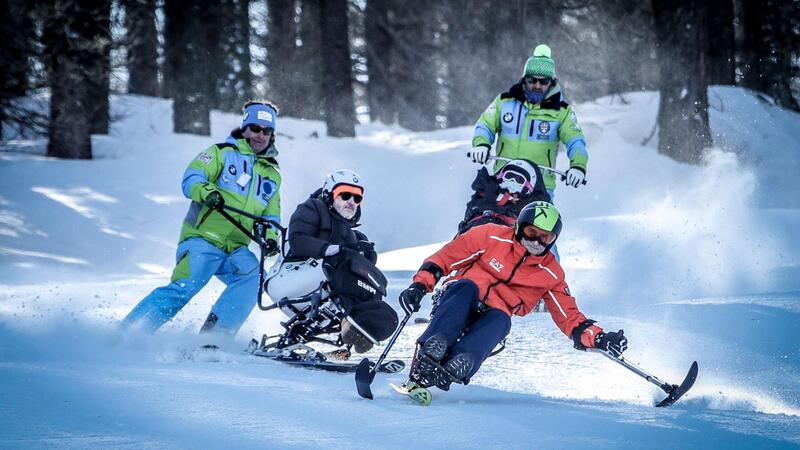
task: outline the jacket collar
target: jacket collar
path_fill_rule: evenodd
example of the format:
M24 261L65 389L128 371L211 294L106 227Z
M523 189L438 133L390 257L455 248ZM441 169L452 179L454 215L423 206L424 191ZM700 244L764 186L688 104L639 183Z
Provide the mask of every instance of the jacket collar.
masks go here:
M548 257L554 257L552 253L548 250L545 254L540 256L529 254L524 246L514 238L514 227L506 227L509 229L504 231L500 237L507 239L512 241L512 253L515 258L519 258L526 257L526 265L535 265L544 263Z
M237 148L238 151L243 154L253 154L260 158L271 158L273 159L278 156L278 152L274 145L269 146L265 151L257 155L250 146L248 141L244 138L237 138L232 135L229 135L225 142L232 145Z
M541 109L559 109L564 100L560 86L556 81L556 84L550 88L546 95L544 100L540 104ZM508 89L505 93L501 94L501 98L513 98L523 103L528 103L524 93L524 88L522 84L522 79Z

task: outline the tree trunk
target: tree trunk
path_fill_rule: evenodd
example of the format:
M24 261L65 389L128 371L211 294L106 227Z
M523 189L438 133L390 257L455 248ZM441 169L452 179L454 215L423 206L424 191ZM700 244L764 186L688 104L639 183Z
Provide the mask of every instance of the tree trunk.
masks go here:
M91 45L90 51L91 55L87 62L86 70L89 83L88 89L89 103L92 107L90 123L92 134L108 134L109 126L109 111L110 77L111 66L110 55L112 42L110 17L111 9L111 0L86 0L89 8L85 13Z
M238 38L236 49L237 63L239 68L236 73L236 84L230 88L234 91L238 93L235 103L236 108L241 108L245 101L252 99L253 95L253 75L251 69L252 56L250 51L251 33L249 9L250 7L250 0L236 0L238 15L234 20L237 24Z
M3 139L3 122L12 115L6 115L14 98L24 96L28 88L28 77L30 69L29 57L33 50L33 24L24 0L0 0L0 10L6 12L0 20L0 40L3 44L0 48L0 93L0 139Z
M389 20L389 2L384 0L368 0L365 13L366 41L368 73L367 97L371 121L379 121L385 124L394 123L397 112L396 104L394 100L394 86L391 61L390 55L394 44L392 40L391 27Z
M88 96L89 86L85 70L93 53L90 50L92 42L84 20L80 12L88 6L85 2L59 2L44 6L45 14L43 29L43 40L45 47L44 59L48 70L48 79L51 93L50 102L50 123L47 155L53 157L76 159L91 159L90 119L92 112L91 101Z
M708 117L707 82L706 78L705 57L707 50L707 20L708 8L705 4L695 3L685 3L675 0L652 0L660 68L660 100L658 116L659 134L659 152L667 155L676 160L693 163L701 162L705 148L711 145ZM684 30L678 34L674 30Z
M604 44L602 53L605 68L607 89L608 94L619 94L657 88L658 69L656 60L652 55L655 49L652 10L648 3L634 3L623 0L603 0L597 4L595 12Z
M268 13L267 60L269 91L268 98L280 107L282 115L287 116L300 117L301 104L296 86L298 77L295 69L298 59L296 42L297 32L297 27L295 23L295 0L271 0L268 5L269 9Z
M446 121L449 128L474 124L483 110L487 107L502 88L491 85L486 75L494 69L488 63L493 46L481 40L491 40L494 36L489 32L488 15L492 5L477 1L469 8L465 8L462 0L448 0L445 6L447 10L447 29L444 54L447 66L447 76L445 82L447 93ZM528 54L516 55L520 74ZM515 82L514 78L505 80L506 88Z
M399 68L393 75L398 87L397 94L399 98L398 108L398 124L412 131L432 130L437 128L436 116L439 103L438 86L436 82L437 50L434 40L437 29L436 25L434 3L426 0L406 0L402 6L403 14L396 14L394 30L399 39L395 43L392 66Z
M709 15L708 38L708 54L707 58L708 80L709 84L718 85L735 85L735 52L734 13L733 0L721 0L715 3L715 11Z
M742 86L765 93L774 98L777 104L791 109L800 110L798 105L791 92L791 78L796 73L797 41L791 37L797 34L796 23L799 18L797 2L788 2L777 0L744 0L742 14L744 33L744 47L742 51L743 69Z
M762 73L761 60L760 56L765 54L764 31L763 32L766 11L761 6L762 2L750 0L744 0L741 2L742 8L741 17L744 37L741 52L742 68L742 77L739 83L745 87L754 90L762 90L764 83L760 80Z
M355 137L355 113L353 99L351 58L349 47L347 5L347 0L327 0L322 2L321 19L320 27L322 34L322 66L325 88L322 92L322 97L325 108L325 117L329 136L338 137Z
M127 50L127 66L129 74L128 93L150 96L157 96L159 92L157 52L158 39L155 18L156 10L156 0L124 0Z
M224 50L225 44L224 40L234 27L229 23L232 21L229 3L225 0L204 1L196 16L202 24L202 33L195 37L195 42L200 51L201 57L205 64L203 71L206 77L207 100L209 109L215 108L219 109L219 105L222 100L219 87L231 70L226 64ZM208 25L217 21L227 24L223 27Z
M299 34L302 46L296 49L296 54L294 66L301 76L295 76L295 82L297 99L295 100L299 107L298 117L316 120L325 120L326 105L323 99L323 91L327 89L325 85L325 75L319 68L323 67L322 52L322 33L320 25L322 18L322 0L301 0L300 25Z
M173 120L175 133L210 134L210 119L209 114L214 85L217 61L210 59L210 45L207 41L209 34L207 29L210 25L206 18L208 5L202 3L178 0L164 0L165 31L165 84L167 94L173 98Z
M250 99L252 91L252 78L250 70L250 53L249 46L250 36L249 13L249 0L222 0L219 6L216 19L227 24L216 37L211 36L210 43L219 53L219 70L216 80L214 108L225 111L238 112L246 100Z

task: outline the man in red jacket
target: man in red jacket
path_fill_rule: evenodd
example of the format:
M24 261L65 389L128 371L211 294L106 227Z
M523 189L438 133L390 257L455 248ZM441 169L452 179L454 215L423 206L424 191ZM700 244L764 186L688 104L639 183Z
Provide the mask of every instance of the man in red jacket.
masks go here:
M407 388L435 386L447 391L453 381L468 383L495 346L505 338L510 330L512 315L524 316L532 310L540 299L544 300L555 323L564 334L572 338L576 349L600 348L620 355L628 346L623 331L606 333L579 310L566 282L563 269L549 250L561 232L562 222L559 212L548 202L538 201L528 205L520 212L514 227L490 224L475 227L457 237L427 259L413 278L413 283L400 294L400 303L407 314L418 311L422 297L432 290L442 276L455 271L447 285L427 329L419 338Z

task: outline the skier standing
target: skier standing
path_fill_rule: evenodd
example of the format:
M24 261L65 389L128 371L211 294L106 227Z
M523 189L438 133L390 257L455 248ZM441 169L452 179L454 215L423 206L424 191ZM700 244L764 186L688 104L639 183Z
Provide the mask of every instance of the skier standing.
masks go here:
M184 221L176 254L176 264L169 284L156 289L143 299L122 321L122 327L137 326L154 332L172 318L206 285L212 276L217 276L226 286L203 325L201 331L219 330L234 336L247 318L257 301L259 260L248 248L249 238L225 218L214 211L226 204L274 221L280 222L280 194L281 177L276 157L278 152L274 146L278 108L266 101L249 101L243 105L244 116L240 128L235 129L224 143L215 144L200 153L189 165L183 175L182 188L184 195L192 201ZM277 233L271 228L267 233L267 250L271 256L278 252ZM253 220L235 213L230 214L247 228L252 228Z
M566 282L563 270L550 250L562 229L561 216L552 204L540 201L529 204L520 212L514 227L492 224L478 226L457 237L427 259L413 278L413 283L400 294L400 303L407 314L417 311L426 292L430 292L445 271L457 270L454 281L447 285L427 329L417 340L417 347L406 388L411 391L434 386L447 391L453 381L467 384L496 345L506 337L510 330L512 315L523 316L530 313L540 298L544 300L555 323L564 334L572 338L576 349L599 348L621 354L628 346L623 331L605 332L579 310Z
M494 143L496 156L514 159L525 159L542 166L554 168L560 141L564 143L571 165L566 174L565 183L576 188L581 186L586 174L588 159L585 139L574 110L565 100L556 76L555 62L551 57L551 49L546 45L542 44L537 46L525 65L522 78L506 92L498 95L482 114L475 125L470 156L475 163L484 164L489 160L491 147ZM556 184L554 173L549 172L544 175L545 184L552 200ZM495 171L503 164L496 162Z

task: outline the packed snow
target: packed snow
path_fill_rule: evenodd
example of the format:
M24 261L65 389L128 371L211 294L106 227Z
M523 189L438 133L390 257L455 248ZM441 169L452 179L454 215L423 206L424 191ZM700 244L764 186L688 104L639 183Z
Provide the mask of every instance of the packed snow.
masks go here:
M212 137L172 133L170 101L136 96L113 96L111 134L93 137L94 161L67 161L44 158L45 140L23 136L6 143L0 155L0 448L489 448L787 448L800 446L800 192L800 115L777 108L767 98L739 88L713 87L710 93L710 117L716 146L701 167L679 163L657 153L653 131L659 96L647 92L608 97L575 106L591 152L587 185L577 190L560 184L554 198L566 221L558 246L570 286L584 312L610 331L623 328L630 341L627 358L665 381L679 383L695 359L701 370L694 388L669 409L652 407L666 395L653 385L599 355L575 351L546 313L514 319L507 350L489 359L470 385L435 393L432 405L424 408L395 393L387 383L401 384L407 374L378 375L372 385L374 401L358 397L352 376L294 368L243 353L249 339L278 331L281 313L254 311L235 339L215 342L221 351L201 350L210 338L196 333L223 285L215 280L155 336L120 331L116 324L147 292L169 281L181 222L188 206L179 186L183 169L200 150L224 139L240 119L234 114L212 113ZM393 304L422 260L454 235L477 167L464 156L470 147L471 127L419 133L377 124L359 125L356 139L326 138L324 123L282 118L278 126L284 222L332 169L352 168L367 182L361 230L377 243L380 265L391 281L387 301ZM411 324L402 333L389 357L408 360L425 324Z

